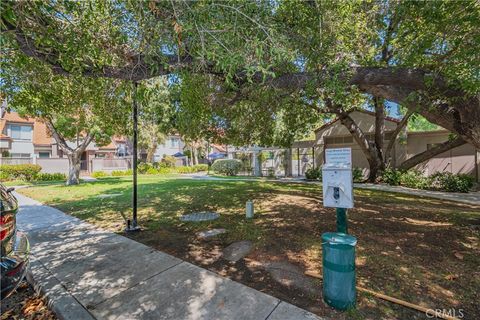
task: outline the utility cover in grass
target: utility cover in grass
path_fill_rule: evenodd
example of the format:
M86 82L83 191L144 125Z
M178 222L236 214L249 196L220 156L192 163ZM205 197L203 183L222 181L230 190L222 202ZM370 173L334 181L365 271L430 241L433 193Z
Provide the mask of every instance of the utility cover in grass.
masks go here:
M195 222L208 221L218 219L220 215L218 213L214 212L199 212L197 213L193 213L181 216L179 220L186 222Z
M223 258L232 262L236 262L243 258L249 254L253 247L253 243L252 242L247 240L237 242L233 243L227 247L223 250Z
M220 234L222 234L226 232L226 229L222 228L218 228L220 229L212 229L204 231L201 231L197 233L197 237L201 238L202 239L207 239L212 238Z

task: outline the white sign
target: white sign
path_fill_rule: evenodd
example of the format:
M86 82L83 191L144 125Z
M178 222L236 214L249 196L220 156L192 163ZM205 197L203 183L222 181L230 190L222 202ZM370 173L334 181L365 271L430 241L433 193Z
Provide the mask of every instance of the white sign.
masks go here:
M325 154L326 164L330 164L337 163L347 164L350 168L352 164L351 148L330 148L332 149L327 148L326 150L325 148Z

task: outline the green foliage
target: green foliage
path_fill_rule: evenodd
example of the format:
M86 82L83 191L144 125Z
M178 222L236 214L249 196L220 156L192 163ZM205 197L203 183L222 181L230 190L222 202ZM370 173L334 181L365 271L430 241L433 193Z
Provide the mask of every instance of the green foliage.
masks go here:
M393 169L387 169L383 172L382 181L390 185L402 185L410 188L436 190L450 192L469 192L472 188L474 184L474 178L465 174L453 174L449 172L438 172L427 177L417 170L411 170L404 172Z
M396 186L400 185L402 172L398 170L390 168L388 168L383 171L382 179L383 181L384 182L390 185Z
M133 174L133 170L131 169L127 169L129 170L115 170L111 172L111 175L114 176L128 176Z
M322 176L322 172L321 168L308 168L305 173L306 179L311 180L321 180Z
M473 187L474 183L474 177L464 174L453 174L449 172L437 172L429 177L431 186L432 188L449 192L461 192L466 193L470 191Z
M161 161L162 164L166 167L171 168L175 167L176 163L176 158L172 156L168 155L164 155L164 156Z
M35 181L65 181L66 179L66 175L62 173L39 173L34 177Z
M422 189L427 189L429 186L429 182L428 178L423 175L421 171L415 170L410 170L401 174L400 179L400 183L401 185L409 188Z
M139 174L146 174L149 169L153 168L153 165L149 163L146 163L142 162L137 165L137 170Z
M195 168L196 172L198 172L207 171L208 169L208 165L206 164L199 164L192 166Z
M3 178L11 180L16 180L33 181L38 173L41 171L41 167L39 165L27 164L21 164L17 165L0 165L0 172Z
M242 167L242 164L240 160L234 159L218 159L212 164L211 169L215 172L219 174L230 176L236 176Z
M355 167L352 171L353 182L358 183L362 182L364 180L364 176L363 171L361 168Z
M91 176L94 178L101 178L106 177L109 175L106 172L102 171L96 171L91 174Z

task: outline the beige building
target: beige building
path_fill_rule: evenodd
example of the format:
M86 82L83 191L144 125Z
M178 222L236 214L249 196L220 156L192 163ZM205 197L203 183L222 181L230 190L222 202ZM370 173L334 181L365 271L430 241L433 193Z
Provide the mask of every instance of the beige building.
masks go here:
M315 151L315 166L323 165L324 159L324 150L328 148L335 148L348 147L352 148L352 157L353 167L362 168L367 175L369 166L366 158L361 149L347 129L336 119L323 126L316 130L315 135L315 141L311 141ZM480 150L476 150L471 144L466 144L438 155L416 167L427 175L439 172L465 173L475 177L479 182L480 170ZM446 130L429 131L421 132L407 132L405 129L397 138L393 150L393 166L397 166L407 159L432 147L440 143L447 141L450 133ZM374 130L375 116L373 112L361 110L351 112L350 115L357 124L368 137L373 140L374 136ZM397 127L399 120L393 118L387 117L385 123L386 130L385 137L385 146L387 145L391 136L391 132Z

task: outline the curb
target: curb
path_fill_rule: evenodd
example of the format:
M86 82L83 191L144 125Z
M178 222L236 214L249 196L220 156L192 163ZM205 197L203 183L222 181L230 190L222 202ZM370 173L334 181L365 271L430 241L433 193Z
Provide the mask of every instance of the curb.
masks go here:
M46 298L48 305L60 320L75 320L79 319L86 320L96 320L71 294L41 263L35 260L31 257L30 266L27 272L26 279L34 288L35 292L39 293Z

